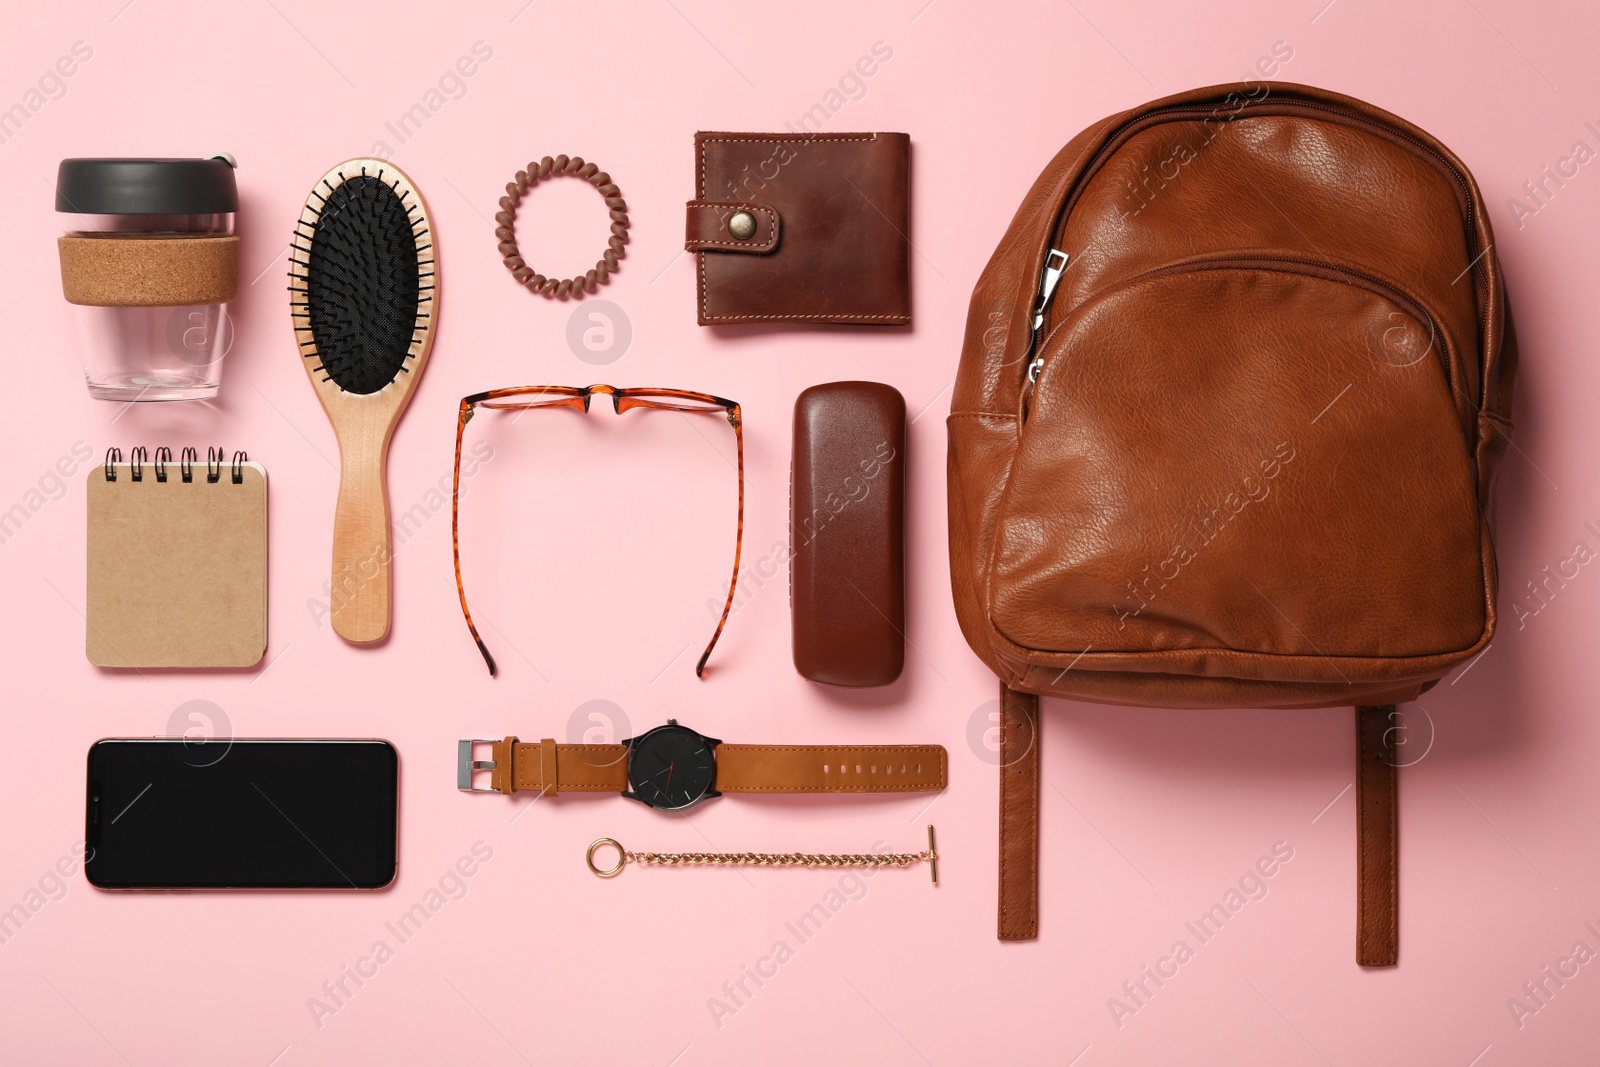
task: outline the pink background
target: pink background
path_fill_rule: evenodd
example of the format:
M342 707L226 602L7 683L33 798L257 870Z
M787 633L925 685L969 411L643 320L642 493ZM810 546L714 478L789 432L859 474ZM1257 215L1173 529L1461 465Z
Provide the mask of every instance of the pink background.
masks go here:
M1582 544L1600 549L1594 266L1600 175L1590 163L1520 224L1509 201L1582 142L1600 150L1593 6L1499 0L1016 4L819 2L792 9L691 0L627 3L322 4L296 0L103 0L10 8L0 40L0 106L17 101L79 40L94 52L0 149L7 241L9 406L0 426L0 510L22 502L29 517L0 547L8 737L0 757L0 907L44 884L54 893L0 949L0 1056L11 1063L890 1063L1591 1063L1600 1029L1600 963L1586 965L1520 1026L1507 1001L1600 927L1593 649L1600 583L1588 565L1535 615L1525 586ZM1442 137L1474 170L1490 205L1524 343L1516 444L1501 483L1500 557L1506 625L1471 672L1424 698L1434 737L1402 775L1402 948L1399 968L1365 973L1354 965L1353 741L1350 712L1174 712L1050 704L1045 715L1041 939L1008 946L994 941L996 771L982 741L995 684L961 641L947 593L943 421L971 284L1037 171L1074 132L1109 112L1197 84L1237 81L1280 41L1294 52L1277 76L1332 87L1394 110ZM82 835L82 754L98 736L163 734L180 704L211 701L239 736L387 736L402 751L402 875L376 894L110 895L47 874ZM428 196L441 235L442 321L433 361L392 447L391 498L426 519L397 552L394 636L381 650L353 651L317 621L337 479L334 439L299 366L286 310L284 247L305 192L326 167L382 142ZM707 331L694 326L692 259L679 253L695 129L774 130L798 119L882 40L894 55L839 103L826 129L910 131L915 147L915 329ZM198 155L225 148L239 157L245 278L222 396L215 404L116 406L86 397L57 287L50 182L63 155ZM245 673L103 673L83 658L83 468L61 487L49 473L76 445L244 447L271 471L271 665ZM854 694L813 687L792 672L783 568L791 402L805 385L855 376L894 383L910 409L909 657L899 684ZM466 735L558 736L656 725L670 715L729 741L941 742L952 754L947 793L849 802L718 800L677 819L607 797L528 802L454 791L454 740ZM594 382L704 389L742 401L748 426L747 564L761 565L703 683L692 676L731 546L733 481L726 427L605 412L473 425L493 449L465 504L468 584L504 671L491 681L463 627L451 583L448 509L436 511L459 396L499 385ZM487 219L503 184L528 158L561 151L596 159L621 184L635 222L624 270L602 294L632 321L632 346L608 367L581 362L565 340L574 306L529 297L500 267ZM933 820L944 856L936 891L919 869L842 882L838 872L632 869L604 884L582 868L583 847L605 834L640 849L915 850ZM524 248L541 271L587 266L602 245L603 213L586 187L556 182L527 202ZM1184 930L1280 841L1294 856L1208 945ZM494 857L405 945L384 930L480 840ZM479 42L492 52L404 145L386 130ZM1172 979L1119 1026L1107 1003L1183 938L1197 951ZM320 1024L307 1003L382 938L395 955ZM723 991L782 940L794 955L740 1004ZM840 888L837 912L803 945L784 926Z

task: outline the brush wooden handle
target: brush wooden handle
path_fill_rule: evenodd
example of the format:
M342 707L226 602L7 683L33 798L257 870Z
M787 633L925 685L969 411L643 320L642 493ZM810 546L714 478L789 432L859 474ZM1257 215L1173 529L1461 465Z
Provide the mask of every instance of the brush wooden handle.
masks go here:
M431 350L437 319L438 271L431 220L420 193L401 170L377 158L356 158L332 168L312 190L294 234L290 288L291 316L305 369L339 441L341 473L333 542L330 611L336 633L350 643L368 645L383 641L391 629L391 530L385 475L389 440L417 385ZM357 176L379 180L403 200L417 246L418 316L405 359L392 380L369 393L348 392L334 381L311 324L308 280L310 260L323 207L339 185Z
M391 578L390 520L386 486L387 436L386 432L340 435L341 471L333 535L331 615L335 631L348 642L367 645L384 639L390 630Z

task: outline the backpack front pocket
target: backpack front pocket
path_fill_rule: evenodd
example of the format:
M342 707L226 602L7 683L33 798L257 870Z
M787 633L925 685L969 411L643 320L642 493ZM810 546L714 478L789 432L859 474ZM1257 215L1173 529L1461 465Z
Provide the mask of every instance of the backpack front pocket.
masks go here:
M1456 358L1427 311L1411 298L1369 277L1310 262L1232 259L1183 264L1144 276L1073 310L1047 338L1005 498L988 577L991 615L1001 638L1050 662L1062 655L1155 654L1144 669L1260 678L1349 680L1391 675L1397 665L1362 662L1434 656L1473 648L1487 628L1486 551L1470 448L1462 430Z

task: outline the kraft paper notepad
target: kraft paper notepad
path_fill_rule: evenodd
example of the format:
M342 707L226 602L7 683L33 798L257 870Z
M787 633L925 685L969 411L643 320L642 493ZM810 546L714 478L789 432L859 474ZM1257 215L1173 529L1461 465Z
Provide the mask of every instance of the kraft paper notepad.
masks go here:
M124 668L212 668L253 666L263 659L267 644L267 482L265 469L238 453L226 464L218 450L208 464L198 464L192 449L184 449L181 463L170 463L170 449L158 449L156 463L148 462L141 447L125 465L116 449L88 476L86 655L96 666Z

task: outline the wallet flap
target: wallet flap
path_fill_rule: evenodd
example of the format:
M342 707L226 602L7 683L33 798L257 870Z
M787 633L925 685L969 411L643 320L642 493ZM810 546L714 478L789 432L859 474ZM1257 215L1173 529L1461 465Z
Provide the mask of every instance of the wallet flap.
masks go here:
M767 254L779 246L780 220L777 210L765 205L740 202L694 200L686 204L685 250L692 252L711 251L729 253Z

